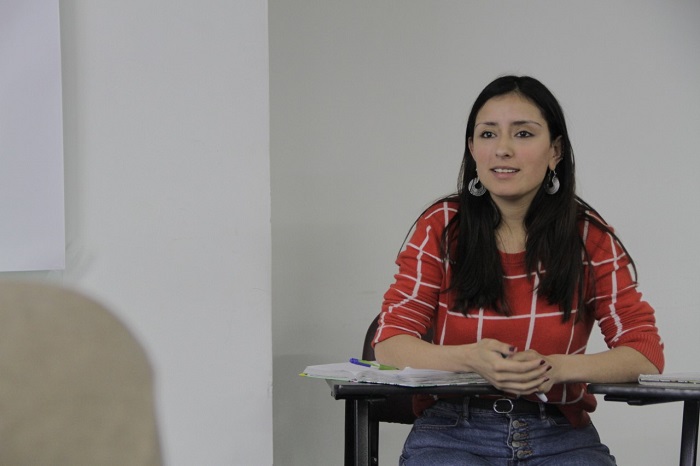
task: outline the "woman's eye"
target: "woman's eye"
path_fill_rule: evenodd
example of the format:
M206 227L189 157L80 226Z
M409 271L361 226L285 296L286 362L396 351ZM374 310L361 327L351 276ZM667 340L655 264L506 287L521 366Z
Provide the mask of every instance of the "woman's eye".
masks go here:
M528 131L523 130L516 133L516 137L525 138L533 136L533 134Z
M480 137L483 138L491 138L495 137L494 133L490 131L485 131L481 133Z

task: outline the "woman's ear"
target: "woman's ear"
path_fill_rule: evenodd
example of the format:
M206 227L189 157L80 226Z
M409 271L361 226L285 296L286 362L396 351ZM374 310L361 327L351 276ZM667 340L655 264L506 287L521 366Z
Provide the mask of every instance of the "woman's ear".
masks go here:
M549 167L551 170L555 170L555 169L558 164L562 159L562 136L558 136L552 143L553 154L552 155L552 159L550 160Z
M469 137L467 141L469 151L473 156L473 137Z

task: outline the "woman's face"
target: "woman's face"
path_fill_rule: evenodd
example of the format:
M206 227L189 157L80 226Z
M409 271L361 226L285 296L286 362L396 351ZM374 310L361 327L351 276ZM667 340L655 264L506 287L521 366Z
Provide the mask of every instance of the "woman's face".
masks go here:
M487 101L477 114L475 122L474 136L468 140L469 148L476 162L478 176L499 208L516 207L527 208L542 184L548 168L554 170L561 157L560 137L551 144L548 126L539 108L520 95L512 93L492 98Z

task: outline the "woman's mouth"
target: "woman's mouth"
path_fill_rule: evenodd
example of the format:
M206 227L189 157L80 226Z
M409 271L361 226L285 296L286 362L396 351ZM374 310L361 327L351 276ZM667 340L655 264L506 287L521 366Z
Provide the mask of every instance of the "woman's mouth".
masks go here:
M509 168L495 168L491 170L495 172L496 173L501 173L503 174L514 173L518 171L517 169Z

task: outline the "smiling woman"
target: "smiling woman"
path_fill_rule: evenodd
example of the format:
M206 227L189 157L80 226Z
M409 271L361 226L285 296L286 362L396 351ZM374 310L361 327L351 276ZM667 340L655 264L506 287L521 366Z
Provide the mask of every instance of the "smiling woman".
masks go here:
M512 93L490 99L478 112L475 128L475 136L468 139L469 148L475 160L480 181L488 191L504 217L509 218L510 211L516 213L526 210L543 182L548 169L553 172L561 159L561 148L560 139L552 140L547 123L539 109L527 99L518 94ZM514 222L516 227L523 222Z
M435 400L431 398L417 400L416 409L421 414L404 446L401 465L506 464L522 458L534 464L581 465L614 465L615 460L591 423L589 415L596 407L596 399L585 391L585 382L623 382L636 380L639 374L660 372L664 366L663 346L655 325L654 311L637 290L633 261L611 227L575 193L574 157L562 111L555 97L541 82L529 77L506 76L491 82L476 99L468 120L459 192L435 203L418 218L411 238L398 257L397 279L386 293L375 339L375 355L380 362L391 366L477 372L507 395L511 408L505 412L494 409L498 400L477 398ZM594 322L598 321L609 350L596 354L584 355ZM419 338L432 329L434 337L431 344Z

